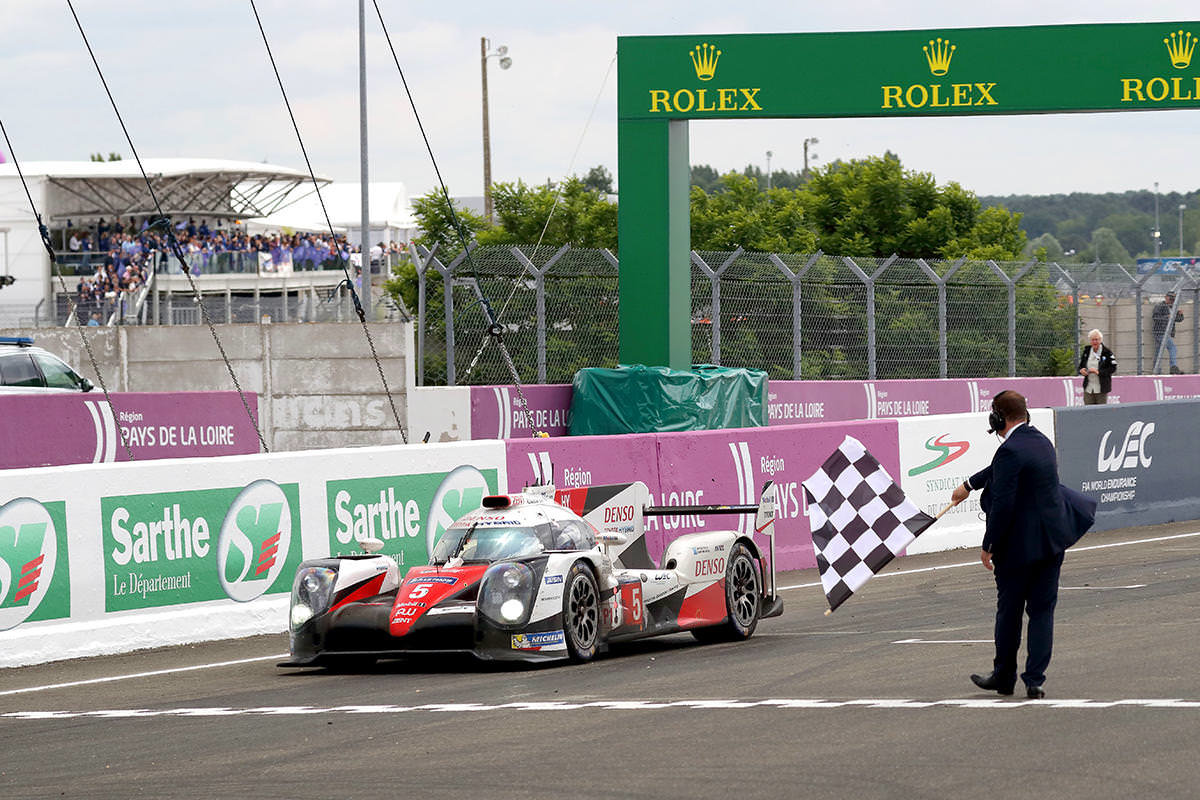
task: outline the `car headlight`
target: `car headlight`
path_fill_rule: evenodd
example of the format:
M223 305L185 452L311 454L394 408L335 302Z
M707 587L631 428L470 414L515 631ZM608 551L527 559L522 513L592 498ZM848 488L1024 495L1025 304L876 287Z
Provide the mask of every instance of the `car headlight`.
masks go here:
M534 592L534 571L524 563L501 562L491 566L483 577L477 602L479 612L495 622L505 626L521 625L526 623L531 610Z
M292 630L297 629L311 618L328 610L331 603L338 571L328 567L301 567L295 578L291 597L290 626Z

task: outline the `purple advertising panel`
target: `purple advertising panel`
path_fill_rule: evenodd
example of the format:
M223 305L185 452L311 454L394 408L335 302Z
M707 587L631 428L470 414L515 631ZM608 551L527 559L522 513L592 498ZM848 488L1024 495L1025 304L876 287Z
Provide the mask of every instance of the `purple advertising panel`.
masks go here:
M771 427L803 423L912 417L988 410L994 395L1008 388L1024 394L1033 408L1050 408L1083 405L1082 379L1077 376L1048 377L855 381L771 381L768 385L768 417ZM535 429L556 436L566 435L572 388L570 384L523 386L533 424L518 412L516 391L511 387L471 387L471 439L529 437ZM1116 376L1107 402L1114 404L1200 397L1200 375L1152 376Z
M1154 400L1177 400L1200 399L1200 375L1172 375L1174 376L1153 377L1155 392Z
M471 386L470 399L471 439L503 439L531 437L535 431L547 433L551 436L565 436L568 432L568 413L570 408L572 392L572 384L522 385L521 390L528 406L528 414L522 414L517 389L509 386Z
M0 394L0 468L16 468L129 460L122 436L126 437L135 460L259 453L259 439L237 392L111 393L111 407L100 391L85 394ZM246 400L257 418L257 394L246 394Z
M512 440L506 442L508 489L514 491L525 486L541 482L542 476L551 477L558 488L625 483L641 480L649 489L652 503L656 503L660 492L657 451L658 434L628 434L617 436L590 436ZM652 556L657 559L665 547L661 534L661 527L647 532L647 544Z
M784 571L814 567L816 563L801 481L811 476L848 434L860 440L898 482L899 476L898 425L893 419L851 423L825 423L785 426L773 429L754 428L658 435L661 493L667 505L692 504L754 504L768 479L778 486L778 505L775 525L777 568ZM666 542L682 534L709 530L738 529L748 533L753 529L753 517L703 516L662 517L660 523ZM766 548L766 536L754 535L755 542ZM652 530L647 519L648 540Z
M770 425L786 425L801 422L908 417L961 412L968 401L968 389L964 381L952 379L918 380L840 381L773 381L768 384L768 412Z

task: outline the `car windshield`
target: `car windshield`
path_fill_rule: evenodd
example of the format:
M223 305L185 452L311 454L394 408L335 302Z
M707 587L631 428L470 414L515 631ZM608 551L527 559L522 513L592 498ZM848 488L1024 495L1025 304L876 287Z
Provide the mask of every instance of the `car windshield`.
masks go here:
M539 554L550 547L550 526L544 523L532 526L510 525L499 526L473 525L469 527L448 529L435 545L431 558L431 563L442 564L458 556L465 562L488 563L499 560L525 557Z
M46 385L53 388L74 389L78 391L81 387L81 379L71 368L59 359L47 354L34 353L33 356L46 380Z

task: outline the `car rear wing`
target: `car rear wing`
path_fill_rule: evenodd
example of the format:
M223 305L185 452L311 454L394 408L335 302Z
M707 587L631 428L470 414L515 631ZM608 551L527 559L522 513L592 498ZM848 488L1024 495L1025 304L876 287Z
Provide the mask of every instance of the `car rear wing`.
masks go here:
M769 481L764 485L758 504L673 505L669 506L646 506L642 513L647 516L658 516L688 514L702 515L739 514L755 514L754 533L763 533L769 537L769 553L770 569L769 592L764 593L769 597L776 597L775 552L774 522L776 517L777 501L777 491L773 482Z

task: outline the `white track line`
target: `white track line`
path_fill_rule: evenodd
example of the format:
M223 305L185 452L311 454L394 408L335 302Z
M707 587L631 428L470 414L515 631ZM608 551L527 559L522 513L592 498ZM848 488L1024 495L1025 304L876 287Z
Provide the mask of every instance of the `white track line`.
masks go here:
M1077 546L1070 549L1070 553L1075 553L1133 545L1181 539L1200 536L1200 531L1174 535L1086 546ZM874 576L875 579L937 571L965 567L980 567L980 561L976 559L971 561L907 570L899 570L880 573ZM815 582L779 587L780 591L821 586L820 581ZM1119 588L1138 588L1136 587L1115 587Z
M135 673L91 679L17 689L0 691L0 696L28 693L132 679L231 666L261 661L280 660L288 657L287 653L274 655L257 657L205 664Z
M678 710L693 711L757 709L780 710L846 708L883 709L992 709L1009 710L1022 708L1083 710L1120 709L1125 707L1200 710L1200 701L1169 698L1011 700L999 698L964 698L933 700L890 698L844 700L840 699L796 698L755 700L727 699L698 699L667 701L630 700L517 702L496 704L474 703L450 703L407 706L397 705L289 706L232 708L226 707L193 707L155 710L139 709L80 711L24 711L0 713L0 719L27 720L198 717L227 716L309 716L319 714L398 714L414 712L461 713L473 714L482 712L647 711Z
M13 695L86 685L112 682L131 679L230 666L260 661L279 660L287 657L287 653L215 663L152 671L55 684L0 691L0 696ZM1179 539L1200 536L1199 532L1072 548L1074 552ZM974 561L909 570L902 570L883 573L875 577L888 577L972 566L977 566L980 562ZM779 591L820 586L819 582L780 587Z

